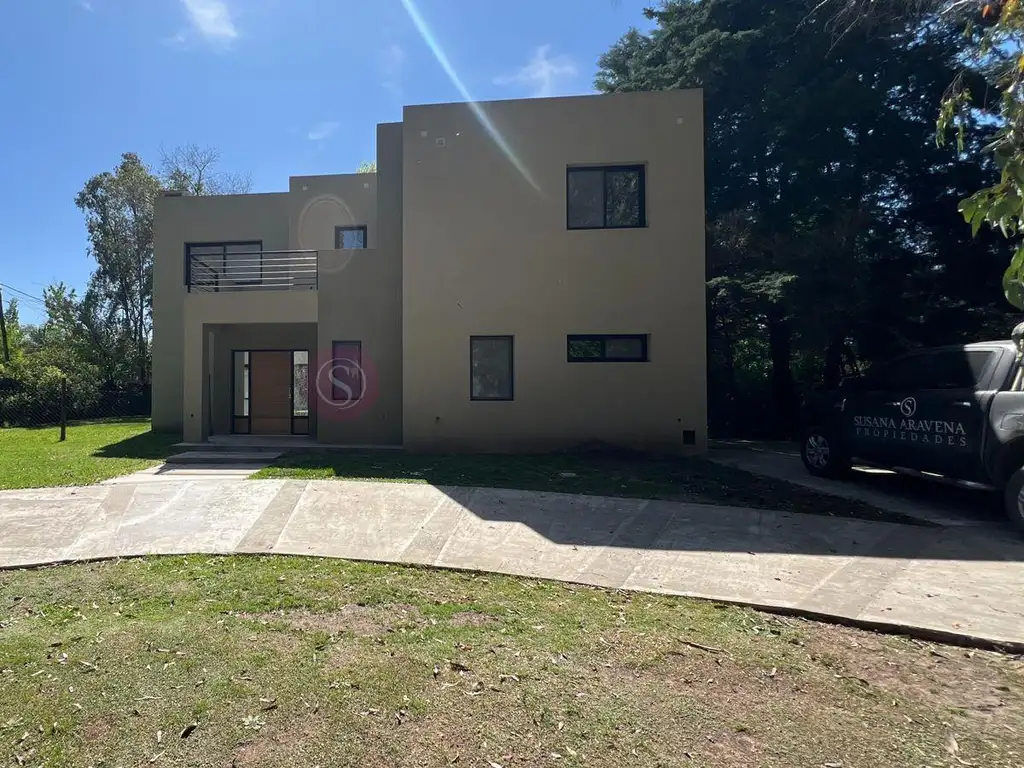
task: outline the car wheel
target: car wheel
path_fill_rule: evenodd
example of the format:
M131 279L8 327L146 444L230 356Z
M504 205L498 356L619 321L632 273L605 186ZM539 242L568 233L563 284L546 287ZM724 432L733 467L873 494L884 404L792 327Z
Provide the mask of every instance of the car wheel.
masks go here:
M1008 516L1019 532L1024 536L1024 468L1020 468L1012 475L1007 483L1004 493L1004 508Z
M801 457L805 467L812 475L826 477L837 477L843 475L850 467L850 462L839 442L826 431L816 428L808 431L805 436L801 448Z

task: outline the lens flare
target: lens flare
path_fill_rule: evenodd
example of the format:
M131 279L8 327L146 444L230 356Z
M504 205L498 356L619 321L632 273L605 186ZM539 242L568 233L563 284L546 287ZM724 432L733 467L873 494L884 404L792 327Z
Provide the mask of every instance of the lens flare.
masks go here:
M531 174L490 119L481 105L475 101L463 83L413 0L401 0L402 5L425 43L454 86L462 96L477 119L512 164L532 187L539 192L542 190Z

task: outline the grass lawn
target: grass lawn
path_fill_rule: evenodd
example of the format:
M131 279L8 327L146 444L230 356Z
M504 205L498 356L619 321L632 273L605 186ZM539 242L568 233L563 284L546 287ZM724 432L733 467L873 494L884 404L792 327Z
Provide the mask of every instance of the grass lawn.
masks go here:
M67 428L67 441L59 442L59 427L23 428L0 428L0 489L32 488L36 487L89 484L151 466L167 456L170 446L179 441L179 436L151 432L149 419L70 424Z
M274 478L375 480L531 490L672 500L760 508L831 516L927 525L918 520L895 512L881 510L863 502L836 497L782 481L753 474L698 458L650 457L637 454L451 455L420 455L383 451L366 453L328 452L287 454L253 477Z
M684 599L614 592L513 578L311 559L201 556L148 559L0 573L0 760L9 765L352 766L796 766L1020 766L1024 760L1024 663L1018 658L925 643Z

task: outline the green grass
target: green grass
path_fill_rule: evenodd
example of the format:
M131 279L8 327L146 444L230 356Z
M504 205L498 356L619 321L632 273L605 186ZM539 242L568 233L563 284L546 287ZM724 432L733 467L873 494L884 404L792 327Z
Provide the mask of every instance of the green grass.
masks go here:
M750 507L821 515L926 525L921 521L898 513L881 510L863 502L832 496L776 479L764 477L698 458L658 457L631 454L458 455L421 455L383 451L365 453L327 452L287 454L253 477L269 478L374 480L460 486L495 487L608 496L647 498Z
M179 440L178 436L151 432L149 419L70 424L67 428L67 440L59 442L59 427L23 428L0 428L0 489L10 489L89 484L149 467L166 457L171 446Z
M1020 766L1024 732L1024 684L1020 660L678 598L623 593L506 577L316 559L190 556L113 562L0 573L0 761L10 765L365 766L634 766L949 765Z

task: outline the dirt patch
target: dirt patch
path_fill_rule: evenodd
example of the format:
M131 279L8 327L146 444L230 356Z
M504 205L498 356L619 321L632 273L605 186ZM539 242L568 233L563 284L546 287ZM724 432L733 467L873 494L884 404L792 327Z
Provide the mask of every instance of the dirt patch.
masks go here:
M1024 710L1024 674L1007 675L1005 663L997 665L1002 659L996 654L873 635L842 627L823 628L813 625L814 629L807 634L806 647L809 660L828 667L835 673L863 687L875 687L898 699L916 700L934 706L952 709L998 722Z
M228 764L232 768L246 766L289 765L314 764L307 761L309 751L318 749L324 740L326 725L321 717L308 718L293 720L268 727L236 747Z
M500 620L493 616L473 611L466 611L453 614L450 619L451 625L461 627L481 627L498 624Z
M104 741L114 734L117 729L116 722L114 716L108 714L93 719L84 724L81 730L82 736L86 742L94 743Z
M402 628L410 628L422 625L425 620L417 607L408 604L358 605L344 605L340 610L321 614L304 611L297 611L263 614L242 614L243 617L263 622L283 622L295 630L302 632L323 632L334 635L348 632L357 636L370 637L376 636Z

